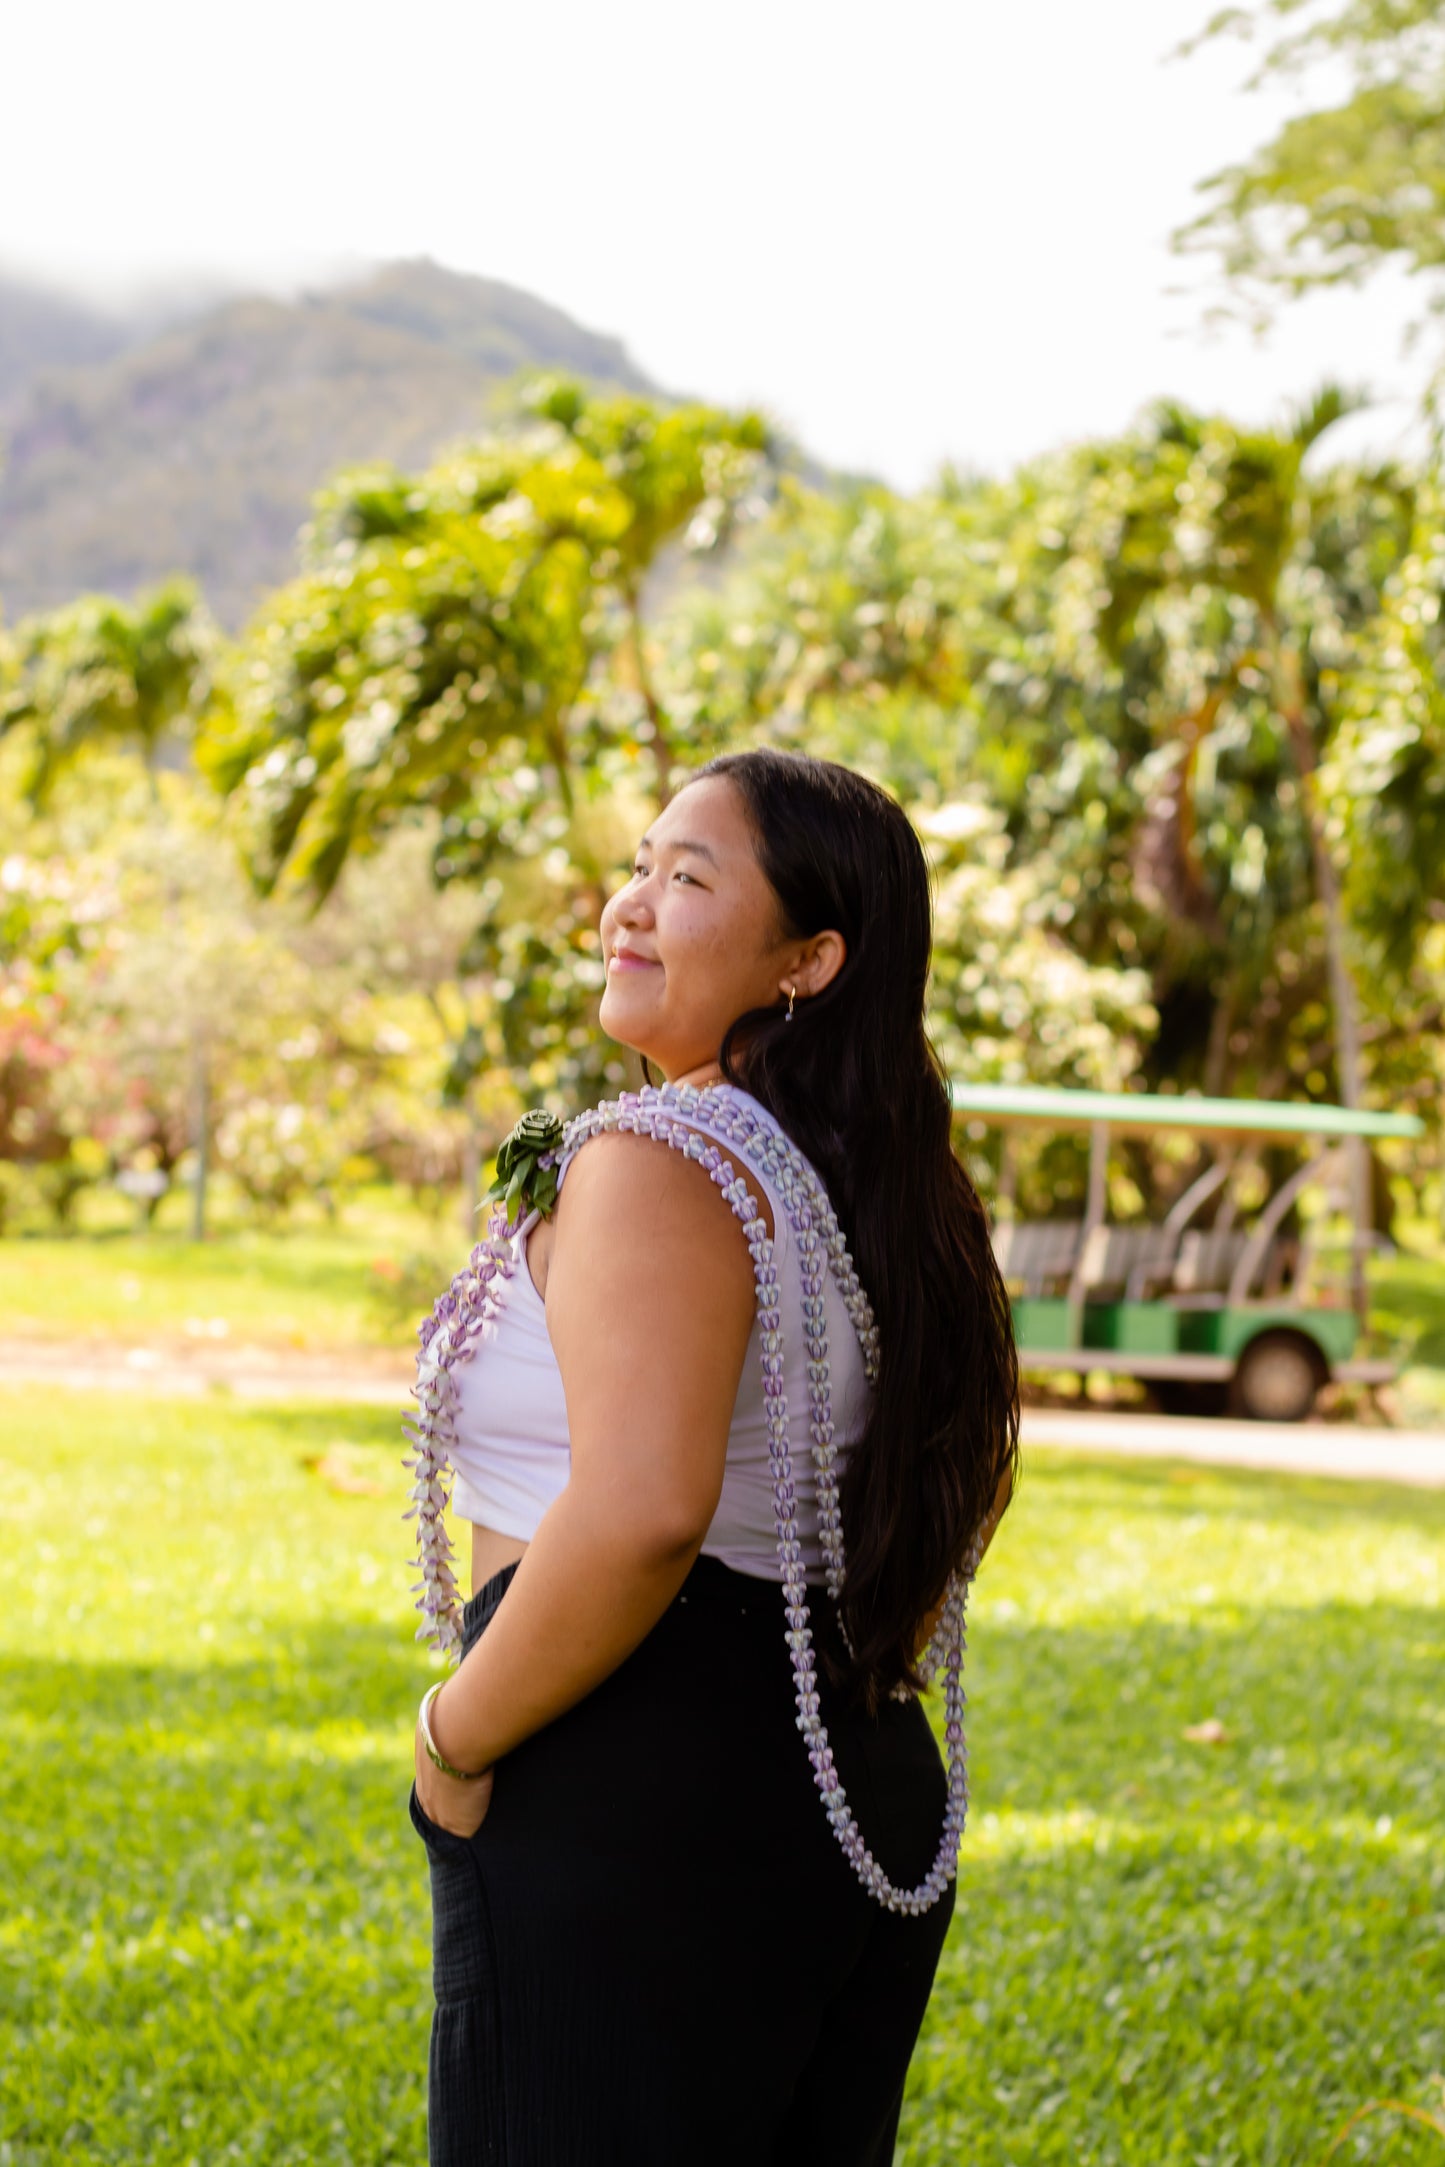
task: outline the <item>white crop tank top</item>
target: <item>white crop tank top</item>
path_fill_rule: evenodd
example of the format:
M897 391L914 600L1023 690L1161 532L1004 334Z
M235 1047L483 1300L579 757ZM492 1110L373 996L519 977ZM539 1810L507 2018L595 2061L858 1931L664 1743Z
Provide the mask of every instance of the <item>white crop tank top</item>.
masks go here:
M526 1265L526 1241L539 1215L532 1213L511 1238L516 1269L495 1281L497 1311L484 1328L478 1354L455 1374L454 1514L520 1540L531 1541L546 1510L570 1480L570 1447L562 1379L548 1335L545 1307ZM744 1574L776 1580L779 1568L758 1328L755 1316L731 1421L721 1495L701 1552ZM853 1324L830 1272L823 1287L839 1474L866 1418L870 1393ZM748 1186L771 1208L786 1370L795 1379L807 1376L800 1264L784 1201L769 1179L749 1160L742 1163ZM821 1585L824 1575L812 1484L802 1480L795 1510L807 1579ZM794 1465L802 1471L812 1464L808 1397L805 1390L789 1393L788 1420ZM714 1085L701 1096L727 1092L773 1129L778 1125L752 1096L731 1085ZM699 1112L689 1112L685 1124L729 1151L728 1139Z

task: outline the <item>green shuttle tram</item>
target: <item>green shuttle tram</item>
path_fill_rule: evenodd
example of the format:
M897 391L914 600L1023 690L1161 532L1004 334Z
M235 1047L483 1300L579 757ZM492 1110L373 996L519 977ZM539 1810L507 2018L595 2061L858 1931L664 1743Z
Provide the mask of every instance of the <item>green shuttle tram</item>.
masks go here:
M1168 1412L1237 1413L1257 1419L1298 1420L1309 1414L1321 1386L1330 1380L1387 1381L1397 1365L1358 1353L1364 1324L1346 1296L1322 1285L1319 1256L1308 1229L1300 1240L1284 1234L1291 1207L1310 1185L1336 1185L1350 1139L1412 1138L1422 1132L1416 1118L1319 1105L955 1083L950 1090L957 1119L994 1126L1087 1130L1090 1139L1087 1201L1082 1219L999 1222L993 1243L1009 1292L1024 1370L1108 1371L1146 1381ZM1107 1167L1111 1135L1183 1131L1204 1146L1210 1159L1159 1224L1110 1225L1107 1210ZM1294 1142L1304 1148L1304 1160L1242 1224L1236 1188L1254 1146Z

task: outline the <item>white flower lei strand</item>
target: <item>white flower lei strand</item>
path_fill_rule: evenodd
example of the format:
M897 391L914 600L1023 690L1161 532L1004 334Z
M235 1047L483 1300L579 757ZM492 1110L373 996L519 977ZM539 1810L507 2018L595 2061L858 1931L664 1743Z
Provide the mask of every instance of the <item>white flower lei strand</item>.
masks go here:
M825 1270L835 1279L858 1338L869 1383L879 1376L878 1330L828 1197L814 1169L781 1130L728 1092L664 1085L604 1103L568 1124L554 1163L563 1163L593 1136L608 1130L647 1134L704 1166L741 1223L753 1259L778 1551L798 1718L830 1826L861 1883L884 1908L917 1916L935 1905L954 1874L969 1801L962 1675L967 1590L978 1564L978 1541L948 1585L937 1627L919 1667L926 1681L942 1668L947 1759L947 1802L939 1849L929 1873L914 1890L897 1889L870 1852L845 1795L821 1713L789 1438L775 1249L756 1199L714 1142L689 1125L688 1116L705 1121L778 1188L799 1249L808 1368L811 1451L827 1591L837 1605L845 1572L823 1290ZM421 1637L450 1654L460 1646L460 1620L450 1542L443 1524L454 1435L454 1371L470 1359L495 1308L494 1280L511 1276L516 1260L500 1210L466 1265L421 1328L416 1393L419 1411L407 1424L414 1443L412 1503L419 1530Z
M416 1450L405 1463L414 1475L406 1518L417 1518L420 1580L412 1585L423 1620L415 1637L431 1641L445 1655L457 1655L462 1640L453 1550L444 1517L448 1503L455 1436L455 1375L477 1350L486 1323L496 1314L495 1281L511 1277L516 1263L506 1233L506 1217L500 1207L492 1214L487 1233L418 1331L417 1382L412 1388L419 1410L403 1424Z

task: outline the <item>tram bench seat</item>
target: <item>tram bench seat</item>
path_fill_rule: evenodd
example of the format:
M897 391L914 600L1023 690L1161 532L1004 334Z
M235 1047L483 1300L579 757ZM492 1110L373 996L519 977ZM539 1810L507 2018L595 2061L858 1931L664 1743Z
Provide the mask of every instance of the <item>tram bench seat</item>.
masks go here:
M1242 1229L1195 1230L1184 1233L1172 1275L1176 1293L1188 1297L1222 1297L1242 1256L1249 1237Z
M993 1231L993 1247L1001 1273L1011 1289L1031 1298L1066 1293L1083 1246L1081 1281L1086 1294L1138 1301L1169 1299L1188 1307L1215 1307L1223 1298L1249 1237L1245 1230L1191 1230L1178 1237L1159 1225L1095 1227L1085 1239L1081 1221L1002 1222Z
M1037 1297L1065 1289L1073 1271L1083 1232L1082 1221L1052 1221L1020 1222L1006 1221L993 1228L992 1243L1001 1274L1011 1287L1018 1287L1025 1296Z
M1094 1228L1085 1242L1081 1274L1083 1287L1090 1292L1117 1293L1130 1300L1144 1300L1169 1282L1179 1237L1162 1226L1119 1227L1107 1225Z

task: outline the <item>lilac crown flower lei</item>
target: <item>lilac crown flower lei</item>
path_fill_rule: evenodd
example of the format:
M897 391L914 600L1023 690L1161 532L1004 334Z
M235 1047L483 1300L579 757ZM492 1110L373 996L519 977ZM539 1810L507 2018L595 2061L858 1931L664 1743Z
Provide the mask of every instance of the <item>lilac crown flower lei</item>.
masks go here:
M756 1199L729 1159L688 1120L703 1120L744 1160L753 1163L780 1193L800 1256L814 1485L827 1591L836 1605L841 1596L845 1569L823 1294L825 1273L831 1273L858 1336L866 1379L875 1384L880 1370L877 1328L828 1197L814 1169L777 1125L726 1087L663 1086L606 1102L568 1124L555 1149L533 1157L535 1170L550 1203L567 1160L593 1136L608 1130L645 1134L683 1152L706 1170L740 1221L754 1263L761 1362L787 1641L794 1674L797 1718L830 1825L863 1886L885 1909L917 1915L933 1907L953 1876L967 1812L968 1789L962 1678L967 1590L978 1564L977 1541L948 1585L938 1624L920 1667L926 1680L943 1671L948 1800L939 1849L925 1880L912 1890L895 1888L868 1848L842 1788L821 1711L790 1445L775 1247ZM460 1648L460 1612L452 1546L444 1522L455 1439L455 1374L473 1357L497 1308L497 1292L517 1267L514 1228L504 1204L493 1213L485 1236L419 1330L417 1413L406 1422L414 1448L410 1516L418 1520L418 1635L451 1656Z

